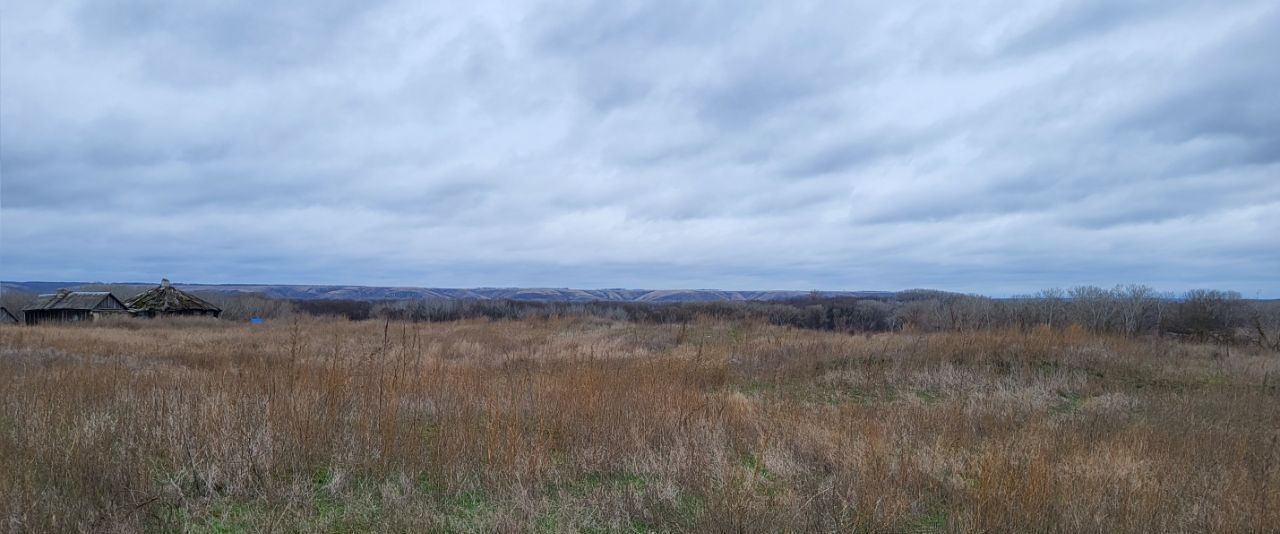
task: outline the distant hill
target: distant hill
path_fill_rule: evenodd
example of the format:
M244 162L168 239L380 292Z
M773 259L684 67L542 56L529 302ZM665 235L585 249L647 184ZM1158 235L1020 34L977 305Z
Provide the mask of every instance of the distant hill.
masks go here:
M775 301L807 296L811 291L732 291L705 289L672 290L619 289L519 288L444 288L302 285L259 285L173 284L178 288L189 291L230 294L245 294L254 293L276 298L307 300L321 299L354 300L438 299L443 300L505 300L575 302L607 301L614 302L704 302L727 301ZM26 282L3 281L0 286L5 292L48 293L64 288L74 289L87 286L129 286L141 289L156 286L152 283ZM882 291L825 291L818 294L825 297L891 297L895 293Z

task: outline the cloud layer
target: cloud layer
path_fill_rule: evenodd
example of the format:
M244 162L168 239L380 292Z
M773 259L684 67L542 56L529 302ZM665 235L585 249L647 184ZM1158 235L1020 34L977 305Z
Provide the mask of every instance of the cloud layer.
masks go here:
M539 3L482 0L463 7L396 1L261 2L124 0L48 1L4 0L0 49L0 277L9 279L148 280L163 276L192 282L347 283L435 286L710 287L737 289L893 289L922 286L1002 295L1064 284L1140 282L1171 290L1209 286L1280 297L1280 68L1280 9L1272 2L1153 1L973 2L951 6L928 2L651 2L610 0Z

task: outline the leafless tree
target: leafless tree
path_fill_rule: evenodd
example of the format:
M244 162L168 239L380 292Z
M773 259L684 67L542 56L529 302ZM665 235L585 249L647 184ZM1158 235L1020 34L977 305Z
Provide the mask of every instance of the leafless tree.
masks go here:
M1114 292L1095 286L1079 286L1070 289L1068 292L1075 317L1075 321L1092 332L1100 333L1109 331L1113 320L1116 314L1116 300Z
M1231 341L1235 336L1235 331L1238 326L1242 326L1242 315L1241 296L1238 292L1203 289L1195 289L1185 293L1181 301L1168 319L1165 327L1168 331L1200 341L1212 340L1222 342Z
M1064 301L1066 297L1066 292L1060 288L1049 288L1039 292L1037 296L1043 303L1042 307L1045 315L1045 324L1051 328L1055 326L1055 320L1060 320L1064 307Z
M19 321L22 321L22 309L35 301L37 296L31 293L10 291L7 290L0 293L0 305L14 314Z
M292 303L286 300L269 298L259 294L231 294L211 292L197 292L198 296L218 306L223 310L221 315L222 319L240 321L247 320L252 317L258 317L271 319L288 317L293 315L295 311Z
M1247 312L1249 327L1256 343L1263 348L1280 351L1280 301L1273 300L1269 301L1256 301L1251 302Z
M1124 335L1132 336L1138 334L1142 329L1156 302L1156 292L1152 287L1131 284L1126 286L1117 286L1113 293L1117 300L1122 331Z

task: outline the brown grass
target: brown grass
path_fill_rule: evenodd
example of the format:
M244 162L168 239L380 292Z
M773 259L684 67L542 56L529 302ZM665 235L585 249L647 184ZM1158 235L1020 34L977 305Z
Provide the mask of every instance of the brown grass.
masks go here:
M213 321L142 321L90 327L0 328L0 530L19 532L110 531L532 531L1263 532L1280 526L1280 358L1275 354L1145 340L1091 337L1078 330L957 334L855 336L706 320L682 327L578 320L417 324L298 320L252 326Z

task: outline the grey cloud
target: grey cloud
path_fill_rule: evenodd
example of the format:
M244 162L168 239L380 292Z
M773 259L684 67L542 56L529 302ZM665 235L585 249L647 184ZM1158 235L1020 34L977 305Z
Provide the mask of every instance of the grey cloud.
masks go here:
M1125 25L1177 5L1177 2L1143 0L1131 1L1085 0L1081 1L1056 1L1038 5L1038 20L1029 28L1008 39L1000 52L1004 54L1031 54L1063 46L1074 41L1117 30Z
M590 55L597 49L628 49L632 53L643 53L650 47L670 46L674 44L707 44L734 27L733 20L751 12L750 2L652 2L630 1L615 2L595 0L568 2L536 10L534 20L537 45L568 56Z
M751 126L753 122L786 110L789 106L810 96L817 87L811 81L798 77L775 75L749 68L742 77L723 80L712 89L698 96L699 101L698 112L703 119L716 125L724 130L733 130Z
M1126 119L1122 125L1132 130L1148 133L1160 141L1173 144L1186 144L1205 139L1219 139L1231 145L1208 156L1198 170L1235 165L1271 164L1280 161L1280 101L1273 88L1280 84L1280 71L1274 68L1274 50L1280 46L1280 37L1275 30L1280 26L1280 9L1273 8L1245 27L1236 29L1233 40L1195 55L1188 65L1178 71L1172 89Z
M105 0L83 3L77 15L88 47L111 46L142 53L137 57L153 78L164 83L224 84L246 75L277 75L279 70L309 65L333 53L340 34L358 26L361 16L376 6L376 1L325 0L313 2L244 3L196 0L177 3L153 0Z
M205 282L375 283L442 286L493 285L890 289L918 286L1007 294L1058 284L1140 282L1174 290L1202 284L1276 295L1280 253L1268 246L1279 229L1280 100L1273 61L1280 21L1267 3L1001 2L956 7L931 4L719 2L486 2L444 7L402 1L259 4L233 1L174 4L137 0L8 4L0 37L0 278L147 280L161 275ZM166 242L174 254L112 256L112 251L149 249Z

